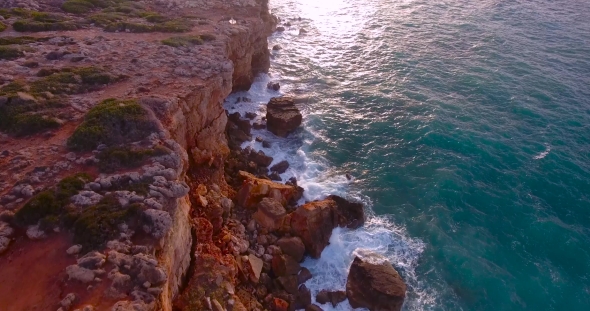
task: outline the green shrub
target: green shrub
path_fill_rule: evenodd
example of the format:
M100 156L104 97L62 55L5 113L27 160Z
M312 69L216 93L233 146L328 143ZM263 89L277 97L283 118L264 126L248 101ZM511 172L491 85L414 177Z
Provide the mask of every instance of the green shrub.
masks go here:
M70 13L77 14L84 14L89 12L93 10L94 9L94 5L90 2L85 0L68 0L63 3L61 7L63 11Z
M0 46L0 59L4 59L9 60L16 59L24 56L24 54L20 49L12 47L4 46Z
M108 84L117 80L100 68L94 67L79 67L75 68L65 68L58 72L52 69L43 70L37 74L45 77L31 83L31 91L35 94L50 92L54 94L79 94L94 90L103 85Z
M171 37L167 39L161 40L162 44L174 47L177 47L193 45L199 45L203 44L204 40L199 36L179 36L175 37Z
M0 22L0 32L2 32L7 29L7 25L3 24L5 23Z
M124 101L113 99L108 99L98 104L88 112L84 120L68 140L67 144L69 148L73 150L86 151L95 149L98 145L102 143L110 146L133 142L143 139L158 128L156 123L152 120L147 111L143 108L134 100L128 100Z
M65 178L60 181L54 189L46 190L35 195L19 210L15 214L15 221L22 226L33 225L44 219L47 225L56 223L56 219L64 215L65 208L72 196L77 194L91 178L88 174L80 173Z
M61 206L55 197L52 191L48 190L36 195L20 209L15 214L15 219L16 223L22 226L32 225L36 224L39 220L48 216L59 214Z
M8 94L9 101L0 107L0 130L18 136L22 136L34 134L45 130L59 127L61 124L51 117L44 117L36 113L43 108L43 105L31 100L24 100L14 93L21 91L21 85L17 83L4 87L0 93Z
M79 214L73 225L74 239L74 243L82 245L85 250L97 249L101 247L108 241L114 238L118 237L119 231L118 226L135 217L140 214L140 206L134 204L127 208L123 208L117 199L112 196L105 196L97 205L86 208Z
M28 18L19 19L13 23L13 29L20 32L32 32L47 31L70 30L75 30L79 28L74 22L60 15L43 12L27 11L25 10L19 15Z
M169 20L168 18L157 13L153 13L151 12L142 17L147 21L153 23L161 23L165 22Z
M155 24L153 30L159 32L171 32L169 33L178 32L187 32L191 30L193 25L189 20L183 19L173 19L175 20L170 20L162 23L156 24Z
M5 8L0 8L0 16L1 16L6 19L10 18L11 16L10 10L9 10Z
M50 39L50 37L38 38L27 36L21 36L19 37L0 37L0 46L3 45L13 45L27 44L31 43L38 42L46 41Z
M25 136L34 134L50 129L58 128L61 124L51 117L46 117L36 114L21 114L14 117L14 121L9 132L13 133L16 136Z
M132 168L140 166L148 158L161 155L168 153L166 149L157 147L154 149L136 149L126 146L109 147L102 151L97 157L99 161L98 166L100 171L105 172L113 172L121 168Z

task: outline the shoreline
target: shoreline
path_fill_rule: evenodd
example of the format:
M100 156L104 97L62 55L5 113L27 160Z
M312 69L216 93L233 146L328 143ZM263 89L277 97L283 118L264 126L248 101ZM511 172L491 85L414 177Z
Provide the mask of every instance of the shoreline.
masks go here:
M197 10L193 4L171 6L178 16L167 16L169 8L148 2L103 8L88 4L86 9L58 8L42 1L24 9L7 8L1 12L7 28L0 36L8 49L16 51L10 60L0 60L6 66L7 80L0 84L1 108L22 105L50 107L9 116L15 127L3 128L0 167L4 172L0 192L0 262L6 263L0 275L20 278L0 286L0 303L16 311L34 305L62 310L216 310L320 310L304 283L313 276L300 264L306 256L319 257L336 227L359 228L365 219L362 205L334 196L298 205L304 191L293 178L284 184L276 182L289 165L285 160L272 167L273 158L239 145L250 138L251 128L273 127L272 132L283 137L300 126L302 117L290 98L276 99L275 111L251 124L252 115L227 114L222 104L233 92L250 88L256 75L270 68L268 37L276 28L279 19L269 14L268 0L222 2L207 0ZM33 26L48 15L69 29L26 29L34 36L23 39L22 23ZM32 249L37 242L52 250L46 270L24 269L30 265L41 265ZM17 127L24 114L48 121L49 128ZM29 287L23 283L34 278L41 284L54 284L60 294L47 296L43 287ZM105 25L96 14L109 14L118 9L116 18L126 22ZM347 292L327 293L332 302L344 300ZM179 17L193 28L163 28L177 25ZM171 30L185 35L165 34ZM55 99L65 104L54 105ZM35 300L22 299L34 295Z

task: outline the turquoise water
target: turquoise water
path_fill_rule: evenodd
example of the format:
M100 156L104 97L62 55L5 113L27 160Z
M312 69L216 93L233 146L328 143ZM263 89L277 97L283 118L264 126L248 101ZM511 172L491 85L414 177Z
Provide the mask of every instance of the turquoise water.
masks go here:
M270 79L281 81L283 93L304 97L305 128L287 142L277 142L295 165L291 173L303 180L309 199L337 190L365 201L375 214L369 226L359 232L339 232L325 256L350 256L351 246L365 246L377 241L375 247L386 253L410 284L405 310L590 310L590 1L458 0L435 1L353 0L338 1L271 0L272 11L284 20L300 16L286 32L272 36L271 44L282 44L283 50L274 53ZM315 271L346 269L325 258L324 267ZM333 282L343 287L342 270ZM356 178L349 184L342 176L347 172ZM337 255L336 247L347 248L345 255ZM299 27L309 31L306 35L298 36ZM314 282L312 288L330 285Z

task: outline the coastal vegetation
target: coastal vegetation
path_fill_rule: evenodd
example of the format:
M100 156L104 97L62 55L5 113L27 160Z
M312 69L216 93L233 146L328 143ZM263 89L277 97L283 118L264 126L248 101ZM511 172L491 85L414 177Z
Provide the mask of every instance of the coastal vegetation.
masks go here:
M111 146L138 141L144 138L157 129L155 122L151 119L147 111L138 104L136 100L127 100L107 99L100 103L88 112L84 120L67 141L67 145L71 150L82 151L89 151L94 149L100 144Z
M207 34L202 35L180 36L171 37L167 39L162 40L162 44L174 47L178 47L196 45L201 45L205 42L211 41L215 40L215 36Z

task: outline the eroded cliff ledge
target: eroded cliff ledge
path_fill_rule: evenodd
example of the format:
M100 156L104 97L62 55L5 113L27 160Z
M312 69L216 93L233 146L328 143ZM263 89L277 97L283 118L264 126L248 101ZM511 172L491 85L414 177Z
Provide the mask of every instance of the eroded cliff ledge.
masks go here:
M186 281L193 248L193 229L187 172L190 167L202 167L207 172L198 177L209 185L217 184L217 200L227 200L228 190L223 178L223 161L229 153L225 136L227 117L221 103L232 90L248 89L256 73L268 70L269 58L267 39L275 27L276 19L269 14L267 0L153 1L63 1L4 1L0 10L0 117L2 121L0 143L0 276L5 281L0 287L0 304L11 310L24 310L35 306L42 309L149 310L172 310L172 301Z

